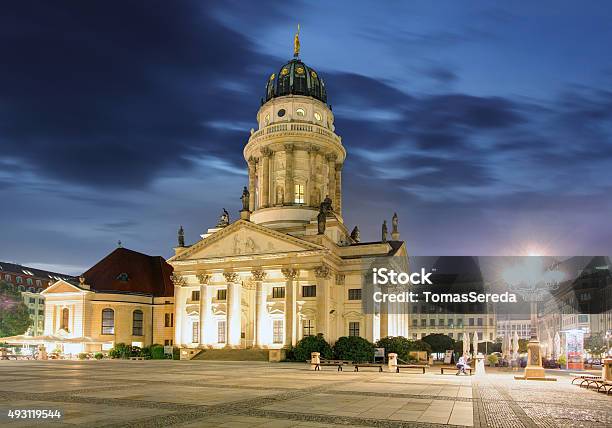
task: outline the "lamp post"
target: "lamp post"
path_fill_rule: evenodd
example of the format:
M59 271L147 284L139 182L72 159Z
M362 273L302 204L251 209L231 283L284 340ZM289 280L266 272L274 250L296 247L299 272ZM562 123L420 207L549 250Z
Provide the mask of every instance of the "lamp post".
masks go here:
M520 295L524 301L530 304L531 336L528 346L528 358L524 376L514 378L541 380L545 379L545 371L542 365L542 361L540 343L538 339L537 316L537 306L538 302L543 301L545 295L551 291L558 289L559 284L564 276L562 272L543 267L541 257L528 257L524 264L515 266L504 272L503 276L505 281L508 283L510 290Z

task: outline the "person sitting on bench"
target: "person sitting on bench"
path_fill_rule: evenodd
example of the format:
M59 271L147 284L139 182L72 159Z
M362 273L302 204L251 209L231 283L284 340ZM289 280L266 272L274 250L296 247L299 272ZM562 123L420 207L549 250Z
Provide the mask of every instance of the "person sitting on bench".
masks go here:
M467 375L466 369L470 369L470 367L468 364L468 359L465 353L459 359L456 366L457 366L458 370L456 374L457 375L462 374Z

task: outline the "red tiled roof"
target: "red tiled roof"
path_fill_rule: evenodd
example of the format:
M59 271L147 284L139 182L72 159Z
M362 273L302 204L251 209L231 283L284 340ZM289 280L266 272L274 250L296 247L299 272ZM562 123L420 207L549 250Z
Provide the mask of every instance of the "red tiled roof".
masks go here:
M161 256L151 256L124 248L117 248L83 274L86 284L90 286L92 290L100 292L105 291L129 293L147 294L159 297L166 297L173 296L174 288L171 278L173 269Z

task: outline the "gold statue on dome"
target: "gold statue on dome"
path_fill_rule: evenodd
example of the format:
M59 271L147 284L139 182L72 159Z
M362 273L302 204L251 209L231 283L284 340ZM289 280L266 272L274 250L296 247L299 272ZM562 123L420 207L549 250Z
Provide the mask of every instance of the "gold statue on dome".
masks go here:
M294 38L294 57L296 57L296 59L299 55L300 47L299 34L300 30L300 26L298 23L297 27L297 31Z

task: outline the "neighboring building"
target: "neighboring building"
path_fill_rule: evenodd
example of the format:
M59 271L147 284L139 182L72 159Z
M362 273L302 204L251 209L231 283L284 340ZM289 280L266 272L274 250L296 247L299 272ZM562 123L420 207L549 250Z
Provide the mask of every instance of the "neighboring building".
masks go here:
M174 331L173 296L174 288L171 281L172 269L161 256L150 256L124 248L117 248L107 256L82 275L76 283L62 280L58 281L42 292L45 299L45 335L57 336L63 339L57 346L63 346L64 353L72 354L110 349L115 343L124 343L142 347L156 343L164 345L172 345Z
M602 256L596 257L580 257L570 258L560 263L557 268L564 273L569 280L562 283L554 293L555 298L541 303L538 308L538 336L543 346L547 346L552 349L554 336L559 332L561 339L561 347L565 347L563 332L573 330L582 330L586 336L593 334L609 336L612 332L612 263L609 257Z
M44 330L44 298L40 293L47 287L49 283L59 280L75 281L75 278L69 275L47 271L11 263L0 262L0 279L12 286L14 290L20 292L24 302L27 306L32 320L32 325L25 334L31 336L42 335Z
M398 307L365 313L362 309L362 280L369 269L367 262L375 257L406 256L406 247L399 237L395 220L390 240L360 243L358 230L350 232L344 222L342 196L342 173L346 152L341 139L335 132L333 112L327 103L326 87L321 75L298 59L297 56L268 77L265 97L257 114L258 130L252 132L243 152L248 168L248 197L244 196L240 220L230 223L226 214L193 245L185 246L181 236L175 255L167 261L174 267L175 301L175 344L188 347L244 347L278 348L292 346L303 337L320 333L332 343L342 336L360 336L372 341L385 336L408 336L408 314Z
M520 339L530 339L531 335L531 323L530 319L501 319L497 318L497 337L502 338L510 336L510 337L514 337L515 331Z
M428 304L422 301L418 304L412 303L410 310L410 339L417 340L431 334L444 334L457 341L463 341L465 335L469 335L469 342L473 343L474 334L479 342L495 342L497 337L496 326L496 315L492 304L469 303L459 304ZM484 284L481 269L476 262L476 258L467 256L437 257L431 268L432 278L435 288L427 286L422 290L413 290L417 292L426 290L441 293L445 293L453 290L457 292L482 291Z

